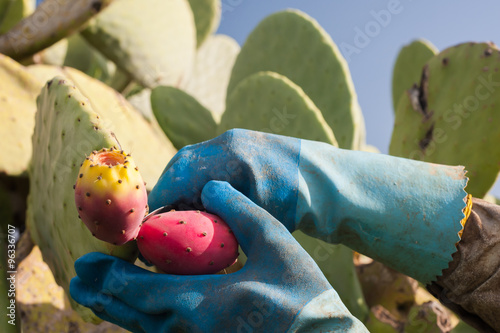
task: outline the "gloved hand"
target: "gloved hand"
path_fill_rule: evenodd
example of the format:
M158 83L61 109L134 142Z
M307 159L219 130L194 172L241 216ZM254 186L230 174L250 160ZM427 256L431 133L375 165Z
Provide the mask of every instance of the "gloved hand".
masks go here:
M248 259L244 267L238 272L226 275L179 276L149 272L120 259L99 253L90 253L77 260L75 266L78 276L71 281L70 289L71 295L77 302L92 309L97 316L134 332L284 332L334 331L367 332L363 325L349 313L312 259L300 246L281 223L225 182L213 182L205 186L201 195L202 201L207 210L222 217L232 229ZM206 201L205 193L219 193Z
M378 154L344 150L322 143L245 130L231 130L212 140L181 149L168 164L161 177L149 196L149 204L152 210L167 204L183 204L201 207L200 198L201 189L209 180L224 180L269 212L291 231L299 229L312 236L334 243L342 243L426 284L434 280L448 264L459 240L458 233L462 228L460 222L464 217L466 176L462 167L452 167L426 163ZM218 192L206 193L206 201L217 200Z

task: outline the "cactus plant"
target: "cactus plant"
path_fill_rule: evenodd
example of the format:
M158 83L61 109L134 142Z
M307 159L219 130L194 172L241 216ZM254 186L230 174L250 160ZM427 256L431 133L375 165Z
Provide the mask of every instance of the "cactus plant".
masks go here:
M33 14L24 19L3 35L0 35L0 53L11 57L17 60L25 58L55 43L65 37L73 33L92 17L110 4L113 0L85 0L71 1L45 0L35 11Z
M193 12L197 35L197 47L201 46L210 34L216 31L220 20L221 12L221 0L189 0L189 3Z
M137 164L141 171L141 175L146 182L148 190L153 187L163 170L164 166L177 151L155 122L148 122L128 103L124 97L108 86L98 80L94 79L75 69L67 67L62 68L44 65L27 66L27 71L39 78L40 82L44 82L56 75L61 75L71 80L90 101L95 111L107 121L107 125L120 139L121 148L132 153ZM151 156L155 156L155 163L151 163Z
M35 9L35 0L0 0L0 34L4 34L8 31L20 21L25 17L31 14Z
M470 180L466 191L476 197L483 197L495 182L500 169L500 132L496 125L500 120L500 116L495 107L500 104L500 95L496 91L500 85L499 58L499 51L493 43L464 43L444 50L429 60L424 67L420 85L402 96L399 102L389 151L393 155L430 162L454 165L464 165ZM484 146L489 148L488 154L484 154Z
M227 94L228 100L239 83L252 74L262 71L273 71L289 78L292 82L301 87L323 114L324 118L333 131L341 148L358 149L364 142L364 123L351 77L345 60L329 36L318 23L304 13L294 10L288 10L273 14L261 21L248 37L237 58L232 71Z
M157 98L151 100L151 90L146 88L128 98L129 102L148 119L154 118L153 107L160 117L159 122L168 127L165 121L169 118L177 117L182 110L191 115L189 127L194 122L198 124L206 122L206 126L202 126L196 129L202 132L195 132L195 127L184 132L184 127L176 121L175 126L178 130L163 128L165 132L178 148L190 143L194 143L211 138L215 135L212 129L219 120L225 109L226 92L230 74L234 61L240 49L239 45L230 37L223 35L211 35L197 51L193 65L184 75L178 87L181 91L175 92L175 88L167 89L161 87L164 98L158 98L160 93L156 93ZM191 110L175 108L171 110L167 109L163 102L165 98L177 106L192 107ZM151 103L159 103L152 107ZM210 130L207 134L207 126Z
M316 106L300 87L284 76L271 72L258 72L241 81L232 91L227 100L226 110L216 131L220 134L227 130L237 127L320 141L337 145L334 134L324 119L321 113Z
M9 175L20 175L26 172L32 151L31 146L31 137L34 125L36 108L35 100L39 90L39 85L36 79L29 74L21 65L9 58L0 54L0 111L0 136L3 138L0 141L0 148L9 158L0 159L0 173L5 173Z
M152 90L151 97L151 104L153 112L160 126L177 149L179 149L186 145L192 144L210 139L216 136L216 124L211 112L204 107L195 99L186 93L174 87L159 86Z
M152 115L152 107L177 148L208 139L229 128L243 127L327 142L345 148L378 152L364 142L364 123L346 62L329 36L312 18L296 10L279 12L263 20L249 36L241 51L236 42L227 36L213 35L220 18L220 0L123 0L75 1L62 4L59 0L46 0L33 15L15 26L21 17L20 4L29 10L30 0L0 1L0 52L10 54L23 63L47 63L74 67L86 73L67 67L36 65L25 67L0 54L0 132L2 136L2 151L12 158L0 160L0 177L27 182L26 171L29 165L30 198L26 222L54 274L55 280L37 275L40 262L26 261L25 269L20 269L20 308L25 314L21 320L40 320L24 329L50 329L94 331L68 311L58 311L65 306L61 289L41 293L41 283L59 283L67 291L75 257L91 251L100 251L133 259L137 249L132 246L116 247L93 238L78 217L72 189L80 162L92 150L119 144L134 156L150 189L176 150ZM390 153L434 162L466 165L472 180L467 190L479 197L488 190L499 171L500 152L494 144L500 135L493 125L499 120L495 116L498 50L491 44L463 44L435 55L430 45L417 40L399 53L393 75L393 101L399 103ZM428 331L434 331L441 322L433 304L415 301L422 287L402 295L397 293L405 277L386 284L372 279L371 290L362 293L354 270L351 251L341 246L328 244L296 232L297 239L316 261L349 309L373 331L419 331L424 320ZM404 303L403 311L385 299L372 300L373 290L385 290L385 295ZM32 29L43 11L52 18L41 29ZM29 292L41 294L37 306L26 305ZM125 100L125 95L146 113L142 116ZM77 307L86 320L96 320L95 316ZM489 145L491 151L487 157L481 151L483 145ZM35 99L43 85L37 114ZM28 273L30 265L36 265L35 278ZM361 273L363 283L374 274ZM51 317L68 318L62 323L53 321ZM468 328L459 323L455 331ZM87 25L82 24L99 12ZM369 300L370 312L364 296Z
M127 331L109 322L103 322L97 325L91 323L87 323L80 317L78 313L71 308L69 300L63 289L56 282L48 265L44 262L39 248L35 246L26 258L20 262L17 271L17 278L21 285L17 290L16 299L20 312L24 315L20 316L23 332L67 332L90 333L126 333ZM22 244L18 243L18 247ZM8 331L1 332L8 333Z
M228 36L219 34L210 36L197 51L193 66L187 74L183 78L178 87L185 91L198 100L201 104L212 112L215 119L218 121L225 108L226 95L227 87L234 62L240 50L239 46L235 40Z
M428 60L438 53L437 48L429 42L425 40L415 40L401 49L398 55L394 66L392 80L392 91L393 109L396 110L398 101L405 90L410 89L414 84L417 85L420 81L422 72L422 68Z
M187 0L146 0L142 1L128 0L121 0L114 3L89 23L88 27L81 32L82 36L101 53L114 62L121 69L130 74L133 78L146 87L152 88L158 85L174 85L179 82L184 72L191 66L196 48L196 30L192 11Z
M136 245L132 243L119 247L97 240L79 219L74 200L73 185L76 179L80 165L89 151L106 147L119 146L114 135L107 128L105 119L94 112L90 102L73 84L62 77L56 77L45 84L37 101L38 110L33 138L33 155L30 167L30 193L28 201L27 223L35 242L41 249L44 259L52 270L56 282L68 292L70 279L75 276L73 264L77 258L89 252L98 251L133 260L137 253ZM96 320L90 310L74 303L72 304L86 320Z

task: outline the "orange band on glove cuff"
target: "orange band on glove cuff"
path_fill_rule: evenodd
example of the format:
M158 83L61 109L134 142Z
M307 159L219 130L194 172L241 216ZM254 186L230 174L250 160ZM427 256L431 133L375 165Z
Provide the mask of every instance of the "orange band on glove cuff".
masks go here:
M472 195L470 194L468 194L466 198L466 206L463 210L463 212L465 216L461 221L462 229L458 232L459 237L461 237L466 223L471 213L472 209Z

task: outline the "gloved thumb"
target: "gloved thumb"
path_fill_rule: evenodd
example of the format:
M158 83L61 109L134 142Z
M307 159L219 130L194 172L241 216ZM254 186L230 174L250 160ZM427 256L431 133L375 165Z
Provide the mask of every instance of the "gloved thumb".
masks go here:
M254 203L240 192L233 188L229 183L221 181L210 181L204 186L201 197L203 205L208 212L218 215L228 224L235 235L241 247L250 260L252 253L266 253L270 255L273 252L296 242L285 227L269 213Z

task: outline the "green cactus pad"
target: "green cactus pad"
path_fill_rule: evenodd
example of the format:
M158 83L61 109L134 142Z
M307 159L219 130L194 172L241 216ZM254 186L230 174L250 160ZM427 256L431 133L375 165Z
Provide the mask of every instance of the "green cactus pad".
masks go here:
M77 178L80 164L91 151L105 147L118 146L115 136L108 128L105 118L100 117L94 110L88 99L69 81L62 77L55 77L46 84L37 100L38 108L33 139L33 154L30 166L30 192L28 200L27 223L35 243L40 247L45 261L51 269L57 282L69 295L69 282L76 275L73 265L75 260L86 253L97 251L117 256L129 260L135 259L137 252L136 244L131 242L119 247L97 240L84 225L78 217L78 211L75 205L73 186ZM74 301L72 305L88 320L94 316L89 309L79 306Z
M82 31L82 36L100 52L143 85L152 88L158 85L176 85L184 73L192 64L196 48L196 30L192 11L187 0L145 0L141 1L131 0L121 0L115 2L93 20L86 29Z
M200 103L213 112L214 117L218 120L225 109L226 93L231 71L235 60L240 48L237 42L229 36L223 35L214 35L209 37L198 50L196 56L194 66L187 76L183 79L179 87L197 99Z
M114 0L86 0L76 1L44 0L31 15L25 18L6 33L0 36L0 53L11 57L17 60L25 58L35 53L44 49L80 29L82 25L108 5Z
M197 35L197 47L200 47L202 45L209 35L216 31L220 21L221 13L221 0L188 0L194 15L194 19L196 27Z
M466 189L468 193L480 198L484 196L495 182L500 168L500 130L497 126L500 122L500 113L498 109L500 105L500 52L493 43L465 43L446 49L428 61L423 71L423 79L418 88L411 90L402 96L397 109L393 133L389 151L393 155L442 164L457 165L464 165L470 180Z
M27 171L28 164L31 158L32 149L31 142L31 137L33 133L36 109L36 105L35 100L40 90L37 80L28 73L21 65L9 58L0 54L0 138L0 150L5 158L0 158L0 173L5 173L9 175L19 175Z
M64 76L74 82L80 92L88 98L94 110L106 120L108 128L116 134L123 149L131 153L141 171L141 175L147 183L147 188L152 189L167 163L176 152L176 150L156 123L146 121L126 100L123 96L98 80L94 79L75 69L67 67L62 68L44 65L35 65L27 67L28 71L40 78L42 83L56 75Z
M188 94L174 87L160 86L152 90L151 97L151 104L153 112L160 126L177 149L180 149L186 145L192 144L211 139L216 136L216 124L210 111L205 108L194 98Z
M254 73L261 71L272 71L285 76L302 88L322 113L325 120L332 129L341 148L356 149L364 142L364 124L347 63L330 37L317 22L303 13L293 10L287 10L268 16L252 31L242 48L233 68L228 88L228 98L239 82Z
M220 134L232 128L243 128L329 143L337 146L337 142L332 131L323 118L322 114L301 88L284 76L271 72L259 72L248 77L235 87L227 100L226 110L222 117L217 132Z
M403 47L399 53L394 66L392 80L392 89L393 109L396 110L399 99L403 93L414 85L419 83L421 78L422 69L426 62L439 52L437 48L429 42L425 40L416 40L411 43Z

